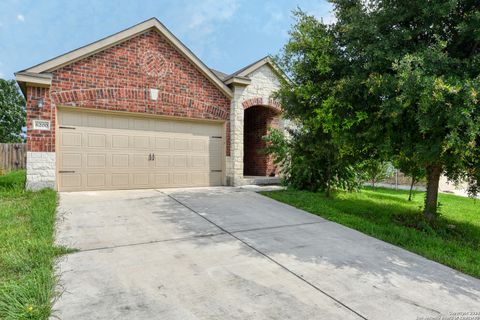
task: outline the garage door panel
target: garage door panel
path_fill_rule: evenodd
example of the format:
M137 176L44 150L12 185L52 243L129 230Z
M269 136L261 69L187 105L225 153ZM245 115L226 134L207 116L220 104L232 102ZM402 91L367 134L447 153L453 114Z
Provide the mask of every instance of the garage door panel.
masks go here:
M84 123L84 126L91 127L101 128L105 128L106 126L106 120L107 118L103 115L88 115L84 118L86 118L86 123Z
M82 166L82 154L80 153L69 153L67 152L63 154L62 161L60 165L64 168L81 168Z
M87 169L90 168L106 168L107 165L106 160L106 155L104 154L87 154Z
M150 185L150 181L149 176L151 175L147 172L148 173L134 173L133 176L133 181L134 185L139 187L144 186L148 186Z
M131 157L133 158L133 167L136 168L149 168L149 165L150 163L148 159L148 156L144 154L135 154Z
M172 166L175 168L186 168L187 166L187 156L185 155L176 155L172 157Z
M122 149L126 149L129 148L129 136L125 135L112 135L112 148Z
M222 183L222 172L211 172L209 175L209 185L215 185L213 186L221 185Z
M61 138L62 144L61 142L61 147L80 147L82 144L82 134L77 132L73 132L70 130L66 131L61 131Z
M191 179L190 181L192 186L199 186L208 185L208 173L204 172L199 172L197 173L193 172L195 173L191 173Z
M150 144L150 137L148 136L134 136L133 139L133 148L136 149L151 149Z
M87 187L101 188L106 186L106 174L104 173L90 173L86 174L86 179L87 177L86 183Z
M111 123L111 127L114 129L129 129L129 127L130 119L126 118L116 117L112 117Z
M88 133L87 136L87 143L86 147L91 148L105 148L106 146L107 137L106 134L96 134Z
M158 173L154 174L154 184L158 187L168 187L170 184L170 180L169 178L170 174L168 173Z
M172 182L173 186L184 186L188 185L188 174L186 173L173 173L172 176Z
M173 130L173 132L178 133L191 133L192 129L192 124L187 122L172 122Z
M194 152L207 152L208 150L208 140L206 139L191 139L191 150Z
M133 129L136 130L143 130L147 131L152 130L151 125L150 127L151 121L152 120L146 119L142 119L138 118L140 119L134 119L133 121L134 125Z
M59 176L59 182L60 188L81 188L82 182L82 178L81 174L77 173L60 173Z
M128 187L130 183L129 180L130 175L127 173L112 173L111 178L112 186L115 187Z
M62 125L69 126L82 126L82 118L77 115L79 114L73 113L63 113L59 114L59 120Z
M154 131L167 132L171 132L173 131L171 122L163 121L155 121L155 124L153 129Z
M208 163L209 156L192 156L191 159L191 167L194 168L199 169L203 169L207 170L209 168Z
M221 185L223 181L223 165L224 153L223 125L209 122L194 122L121 116L112 114L92 114L88 112L76 112L59 110L59 118L58 184L61 191L174 187ZM220 171L212 173L211 169ZM155 155L149 159L149 155Z
M130 155L128 154L113 154L111 155L112 159L112 167L115 168L128 168L129 166L129 161Z
M222 140L217 138L212 138L209 142L209 150L212 151L219 151L222 147Z
M175 138L174 141L174 150L177 151L188 151L189 149L189 140L184 138Z
M155 155L155 167L158 168L162 168L166 169L170 168L170 156L166 155Z
M221 170L222 168L222 163L221 159L211 158L209 160L209 166L211 170Z
M169 150L170 148L170 141L171 139L167 137L155 137L155 141L154 148L158 150L158 151L162 151Z

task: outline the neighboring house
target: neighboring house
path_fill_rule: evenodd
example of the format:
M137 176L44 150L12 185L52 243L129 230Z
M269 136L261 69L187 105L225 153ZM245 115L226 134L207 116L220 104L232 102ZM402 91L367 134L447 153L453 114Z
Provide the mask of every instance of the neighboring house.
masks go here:
M150 19L128 29L22 71L16 73L16 78L27 101L27 189L37 189L48 187L64 191L226 185L240 185L245 182L244 176L275 176L275 169L271 160L260 151L264 145L262 138L269 126L281 126L280 105L270 97L279 86L281 74L268 57L260 60L230 75L209 68L202 62L156 19Z

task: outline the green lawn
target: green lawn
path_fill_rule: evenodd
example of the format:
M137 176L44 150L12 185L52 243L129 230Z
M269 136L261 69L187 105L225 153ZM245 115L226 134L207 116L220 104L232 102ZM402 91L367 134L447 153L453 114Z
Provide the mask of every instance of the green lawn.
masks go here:
M0 319L48 319L51 309L51 304L56 295L55 290L56 279L54 275L54 258L68 251L63 248L55 247L53 243L54 224L57 201L57 194L52 190L45 190L38 192L24 192L25 171L18 171L0 177Z
M423 221L421 213L424 197L423 192L416 192L412 202L407 201L409 192L381 188L374 191L370 187L358 192L352 193L338 192L331 198L326 198L322 193L288 190L283 191L263 192L264 195L360 231L377 238L404 248L473 276L480 278L480 200L476 200L447 194L439 194L441 218L433 228Z

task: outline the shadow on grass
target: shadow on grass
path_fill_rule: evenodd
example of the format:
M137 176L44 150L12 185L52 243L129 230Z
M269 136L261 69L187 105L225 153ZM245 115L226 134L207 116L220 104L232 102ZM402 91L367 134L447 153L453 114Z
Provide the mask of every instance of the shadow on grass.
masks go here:
M410 203L418 201L418 199L424 199L425 192L419 191L412 191L412 202L408 202L409 192L404 190L399 190L384 188L376 188L374 189L370 187L367 187L362 190L358 192L361 193L365 191L369 196L374 197L381 199L400 202L405 204L405 202Z
M421 204L417 202L410 202L394 196L381 194L371 191L367 194L368 198L361 198L362 194L352 199L332 198L326 198L322 193L317 196L324 200L325 207L338 213L339 209L342 215L352 216L367 220L370 223L385 226L389 225L403 227L416 230L430 236L437 236L445 240L455 240L467 244L473 249L479 250L480 246L480 227L471 223L454 220L441 215L433 225L428 223L424 218L421 209ZM313 212L324 216L324 212ZM333 220L339 220L332 216Z

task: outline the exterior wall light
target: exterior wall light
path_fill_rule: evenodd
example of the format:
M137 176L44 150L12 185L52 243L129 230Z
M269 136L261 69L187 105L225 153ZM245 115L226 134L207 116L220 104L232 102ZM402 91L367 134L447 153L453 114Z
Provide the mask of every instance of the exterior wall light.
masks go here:
M44 100L45 99L42 98L38 99L37 106L39 108L43 108L44 106Z

